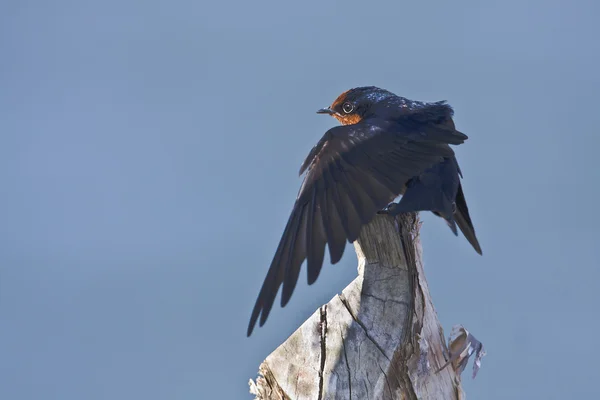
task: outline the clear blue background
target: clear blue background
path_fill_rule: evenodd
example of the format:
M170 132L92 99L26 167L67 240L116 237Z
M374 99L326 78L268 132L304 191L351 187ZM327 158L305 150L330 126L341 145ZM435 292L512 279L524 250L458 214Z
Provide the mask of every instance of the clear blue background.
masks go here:
M326 265L317 283L309 288L304 277L286 309L275 308L266 325L247 340L245 333L250 312L299 188L298 168L311 147L336 120L314 114L345 89L374 84L415 100L447 100L455 107L457 126L471 137L458 151L467 198L484 253L478 257L463 237L455 238L442 221L426 214L422 231L427 277L446 336L453 324L462 323L484 342L488 352L476 381L465 374L465 390L470 399L599 399L598 337L600 260L599 200L600 52L599 2L591 1L315 1L28 1L4 0L0 7L0 398L8 400L183 399L249 399L247 380L255 377L259 363L322 304L328 301L356 276L356 258L350 245L339 265Z

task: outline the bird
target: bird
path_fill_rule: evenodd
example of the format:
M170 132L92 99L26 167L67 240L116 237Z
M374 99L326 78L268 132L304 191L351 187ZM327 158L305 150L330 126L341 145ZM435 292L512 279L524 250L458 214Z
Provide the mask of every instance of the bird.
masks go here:
M342 124L328 130L311 150L300 168L299 175L305 175L289 218L251 314L246 336L251 335L257 321L263 326L274 304L279 289L282 285L281 308L288 303L299 278L301 266L306 259L308 285L314 284L321 271L327 246L331 264L336 264L342 257L347 242L352 243L358 238L362 227L379 214L395 215L408 212L429 211L444 219L454 234L458 235L457 226L478 254L482 253L469 212L461 182L462 174L451 145L460 145L468 139L467 135L457 130L453 120L454 110L446 101L430 102L414 101L374 86L354 87L339 95L329 107L319 109L316 113L330 115ZM392 201L402 195L398 204Z

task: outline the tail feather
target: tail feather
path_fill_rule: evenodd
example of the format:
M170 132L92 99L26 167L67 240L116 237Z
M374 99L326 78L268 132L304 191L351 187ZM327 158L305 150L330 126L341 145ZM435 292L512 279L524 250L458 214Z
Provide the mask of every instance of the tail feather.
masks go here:
M473 247L477 253L481 255L482 251L480 245L476 236L474 227L470 217L465 197L462 189L462 185L459 184L458 190L455 201L456 205L454 216L455 221L465 237Z

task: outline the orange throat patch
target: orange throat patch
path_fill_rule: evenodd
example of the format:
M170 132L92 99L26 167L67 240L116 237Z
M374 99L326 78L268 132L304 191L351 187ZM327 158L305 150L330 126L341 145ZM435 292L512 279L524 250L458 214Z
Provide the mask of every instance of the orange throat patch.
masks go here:
M360 122L361 121L361 117L357 114L343 115L334 114L333 116L343 125L347 125L356 124Z

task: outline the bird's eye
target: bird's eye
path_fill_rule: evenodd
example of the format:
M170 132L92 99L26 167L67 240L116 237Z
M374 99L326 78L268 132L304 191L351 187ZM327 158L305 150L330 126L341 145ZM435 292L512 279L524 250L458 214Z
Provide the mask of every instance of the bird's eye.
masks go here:
M342 109L344 112L344 113L348 114L352 112L354 108L353 104L347 102L343 104Z

